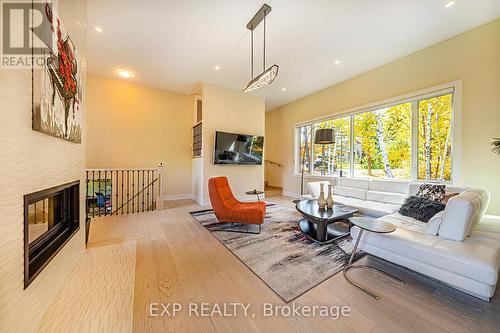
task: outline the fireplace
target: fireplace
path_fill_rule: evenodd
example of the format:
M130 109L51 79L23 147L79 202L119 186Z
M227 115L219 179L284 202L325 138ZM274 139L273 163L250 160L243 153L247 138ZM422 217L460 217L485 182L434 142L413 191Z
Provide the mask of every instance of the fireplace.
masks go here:
M29 285L59 251L79 229L80 209L79 210L80 198L79 199L80 180L69 183L30 194L24 196L24 289Z

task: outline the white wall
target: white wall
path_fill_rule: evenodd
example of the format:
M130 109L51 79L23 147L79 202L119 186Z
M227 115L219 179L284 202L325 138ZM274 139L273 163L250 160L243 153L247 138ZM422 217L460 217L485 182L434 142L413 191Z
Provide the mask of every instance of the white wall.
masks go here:
M0 69L0 252L2 256L0 267L0 332L31 332L35 330L39 322L84 250L85 166L85 94L81 105L82 117L82 144L73 143L37 132L32 130L31 70ZM80 179L80 229L24 291L24 258L23 195L69 182ZM85 88L86 58L86 0L60 0L59 5L59 14L78 50L82 61L82 87Z
M220 131L245 134L264 136L265 130L265 102L263 98L237 91L206 84L202 86L203 106L203 203L209 204L208 187L208 179L217 176L227 176L234 194L238 198L242 200L250 198L244 192L255 189L263 190L264 184L264 165L257 166L243 165L214 165L213 161L214 151L214 136L216 131Z
M163 162L164 168L158 168L162 175L163 196L171 197L186 197L191 195L191 128L193 120L192 106L194 101L192 96L178 94L133 83L94 75L89 75L87 83L87 134L86 147L87 168L157 168L159 162ZM103 149L104 143L108 149Z
M266 177L270 184L284 187L284 193L298 193L300 178L293 175L294 161L294 139L293 132L294 124L331 114L340 114L346 110L450 82L458 80L462 80L462 145L460 169L461 175L461 185L489 189L493 195L489 210L489 214L500 214L500 158L491 152L491 138L500 136L500 38L500 18L494 21L444 41L385 65L305 97L267 113L266 118L266 155L270 159L283 165L280 169L268 164Z
M203 205L203 195L204 195L203 191L204 187L203 170L203 158L192 158L192 196L194 200Z

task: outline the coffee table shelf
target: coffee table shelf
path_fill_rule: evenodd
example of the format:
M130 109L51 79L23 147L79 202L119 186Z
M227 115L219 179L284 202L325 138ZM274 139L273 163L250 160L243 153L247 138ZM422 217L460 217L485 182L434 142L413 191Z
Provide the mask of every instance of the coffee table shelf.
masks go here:
M350 225L348 218L352 217L358 210L354 208L336 204L335 203L332 209L320 209L316 200L301 200L296 204L296 208L303 216L298 225L301 231L310 238L319 242L328 242L349 235Z

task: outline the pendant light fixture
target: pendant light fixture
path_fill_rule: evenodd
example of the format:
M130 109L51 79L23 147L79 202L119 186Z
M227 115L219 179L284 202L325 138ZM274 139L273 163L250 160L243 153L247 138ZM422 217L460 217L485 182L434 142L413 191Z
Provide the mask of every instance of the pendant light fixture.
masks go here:
M258 89L264 86L272 83L276 77L278 73L279 66L275 64L267 69L266 68L266 16L270 13L271 9L270 5L264 4L247 25L247 29L251 30L251 80L242 91L247 92ZM258 75L254 78L253 71L253 53L253 35L254 29L263 21L264 26L263 27L264 34L263 43L263 72Z

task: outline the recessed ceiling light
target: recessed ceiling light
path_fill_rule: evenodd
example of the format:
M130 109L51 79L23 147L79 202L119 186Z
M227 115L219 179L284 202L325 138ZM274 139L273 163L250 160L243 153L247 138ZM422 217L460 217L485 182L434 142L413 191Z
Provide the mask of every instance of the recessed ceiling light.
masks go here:
M287 90L284 86L281 90L284 92Z
M218 71L218 69L219 71L221 67L218 65L217 65L213 68Z
M95 26L95 30L100 33L104 32L103 31L103 29L101 27L97 26Z
M126 70L117 70L117 74L121 77L126 79L131 78L135 75L131 72Z
M340 60L335 60L334 63L336 65L340 64Z
M450 2L446 3L445 7L448 8L454 5L455 3L455 1L448 1Z

